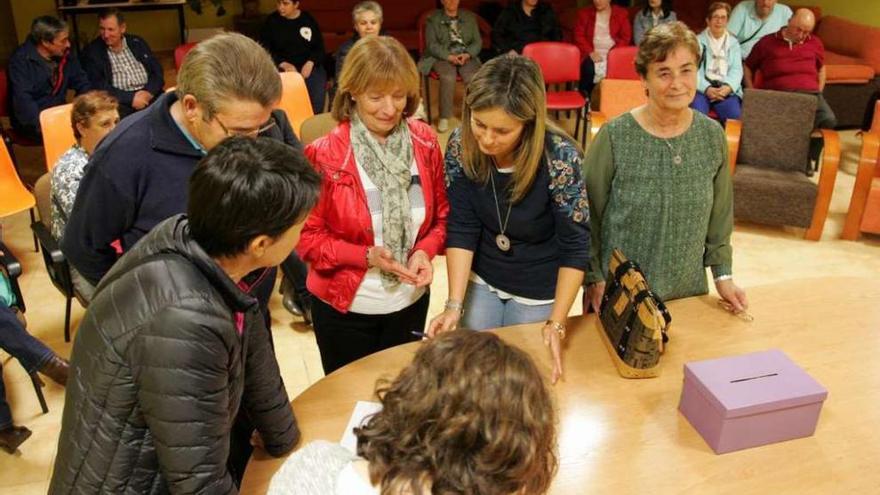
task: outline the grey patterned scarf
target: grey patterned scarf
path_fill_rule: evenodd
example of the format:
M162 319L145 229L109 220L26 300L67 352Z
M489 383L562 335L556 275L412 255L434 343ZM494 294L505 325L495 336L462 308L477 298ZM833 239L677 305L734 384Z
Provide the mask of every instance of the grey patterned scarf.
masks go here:
M408 189L411 183L411 167L413 156L411 137L404 118L386 139L384 145L379 143L362 122L356 111L352 114L350 135L354 154L358 163L381 193L382 221L382 239L384 247L390 250L397 261L406 265L408 252L414 241L415 235L412 228L412 213ZM383 287L391 289L400 283L396 275L383 271L381 274Z

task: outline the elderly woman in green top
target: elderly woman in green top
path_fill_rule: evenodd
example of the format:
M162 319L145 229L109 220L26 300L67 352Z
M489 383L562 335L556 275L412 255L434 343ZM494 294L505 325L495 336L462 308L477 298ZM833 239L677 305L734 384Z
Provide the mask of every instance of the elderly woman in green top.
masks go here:
M449 128L449 119L453 113L453 102L456 78L459 74L466 85L481 66L478 56L482 46L482 42L476 15L459 7L460 0L441 0L443 8L437 10L427 18L425 32L425 51L418 63L418 68L423 75L429 74L432 70L438 73L440 81L440 117L437 127L438 132L446 132Z
M648 95L648 103L611 121L600 130L584 161L585 179L591 210L591 265L588 273L585 303L598 310L604 288L603 276L613 249L618 247L629 258L640 264L652 288L661 298L672 299L708 293L705 267L711 268L717 291L732 312L747 310L746 294L732 281L732 250L730 241L733 225L732 185L724 132L718 123L688 107L696 92L696 78L700 49L695 35L681 22L659 25L647 33L639 48L635 66Z

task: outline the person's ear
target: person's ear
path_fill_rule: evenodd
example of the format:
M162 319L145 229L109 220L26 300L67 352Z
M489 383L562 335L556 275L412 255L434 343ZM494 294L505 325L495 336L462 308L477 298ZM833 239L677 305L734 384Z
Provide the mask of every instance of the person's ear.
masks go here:
M85 134L85 130L89 127L87 126L86 126L84 122L78 121L75 124L77 130L80 136L82 136Z
M181 99L182 108L184 116L187 121L192 122L196 120L202 116L202 110L196 98L193 95L187 94Z
M268 249L274 242L272 238L263 234L254 238L249 242L247 251L249 255L256 259L259 259L263 257Z

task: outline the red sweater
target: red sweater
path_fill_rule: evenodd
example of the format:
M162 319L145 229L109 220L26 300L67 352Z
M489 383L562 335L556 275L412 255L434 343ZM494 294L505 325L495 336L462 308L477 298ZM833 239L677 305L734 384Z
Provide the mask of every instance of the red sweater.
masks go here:
M762 75L761 89L767 89L785 91L806 91L815 92L819 91L819 70L824 66L824 45L817 36L809 36L803 43L790 45L783 37L781 31L765 36L755 45L745 62L748 67L753 73L759 71Z
M366 249L374 244L371 216L351 146L349 122L342 122L329 134L308 145L305 150L306 156L324 176L319 201L305 223L296 251L309 266L307 285L309 291L341 312L346 313L367 271ZM428 125L413 119L408 121L414 155L425 200L425 219L417 235L413 251L422 249L432 258L444 251L446 238L446 219L449 208L446 193L443 158L436 135Z
M593 40L595 29L597 10L593 7L587 7L579 10L573 34L574 42L580 50L582 61L594 51ZM627 9L613 4L608 28L616 46L627 46L631 44L632 36L632 28Z

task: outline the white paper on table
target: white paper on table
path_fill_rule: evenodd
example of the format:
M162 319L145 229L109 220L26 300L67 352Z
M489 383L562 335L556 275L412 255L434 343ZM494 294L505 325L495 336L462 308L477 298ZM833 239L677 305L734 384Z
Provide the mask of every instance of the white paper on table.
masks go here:
M357 401L351 416L341 439L340 444L355 454L357 449L357 440L353 432L353 429L362 425L366 420L370 416L377 413L382 410L382 404L377 402L365 401Z

